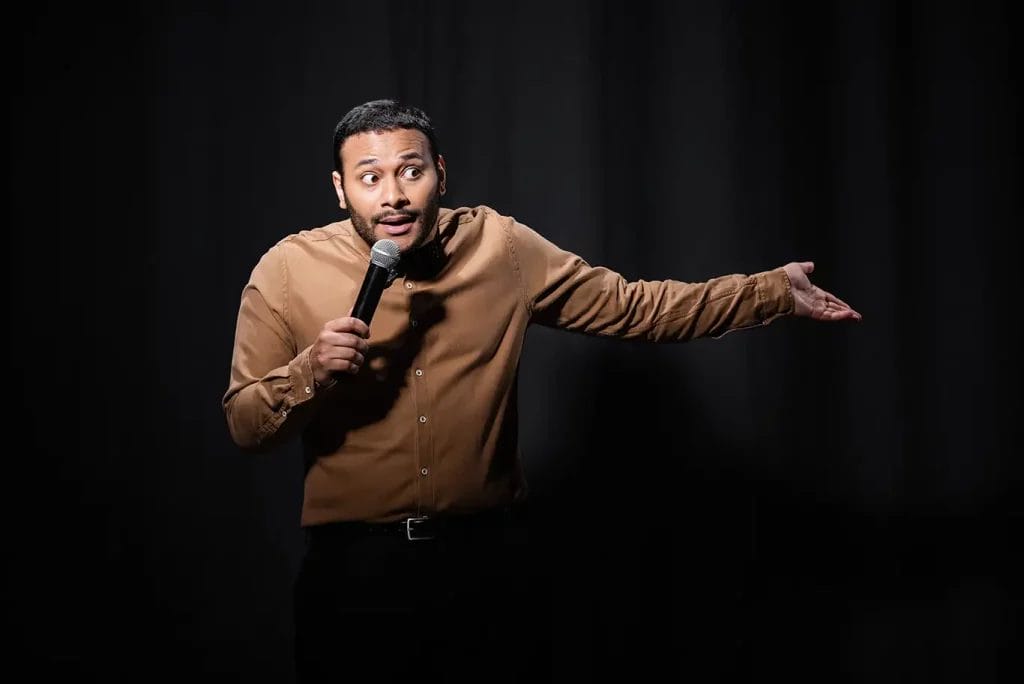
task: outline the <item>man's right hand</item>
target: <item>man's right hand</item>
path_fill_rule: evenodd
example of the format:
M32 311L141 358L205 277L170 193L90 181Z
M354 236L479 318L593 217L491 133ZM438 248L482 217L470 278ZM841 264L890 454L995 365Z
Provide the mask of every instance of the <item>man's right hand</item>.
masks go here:
M357 374L363 363L369 347L366 339L369 335L369 327L362 321L352 317L342 317L325 323L310 351L310 359L315 381L321 385L332 385L336 374L341 373Z

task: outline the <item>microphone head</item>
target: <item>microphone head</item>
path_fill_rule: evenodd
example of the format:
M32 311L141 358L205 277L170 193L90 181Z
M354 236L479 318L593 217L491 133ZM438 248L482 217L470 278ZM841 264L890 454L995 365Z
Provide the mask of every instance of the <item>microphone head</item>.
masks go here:
M387 269L392 270L399 260L400 256L400 249L397 243L389 239L381 239L374 244L371 251L371 264Z

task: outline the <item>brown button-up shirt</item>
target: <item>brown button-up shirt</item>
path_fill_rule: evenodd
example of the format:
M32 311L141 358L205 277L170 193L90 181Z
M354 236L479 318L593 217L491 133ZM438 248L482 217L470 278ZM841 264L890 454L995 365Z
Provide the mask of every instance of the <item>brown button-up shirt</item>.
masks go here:
M523 497L526 488L519 455L516 398L517 370L527 326L534 323L597 335L656 341L681 341L766 323L793 310L790 282L782 269L750 275L728 275L697 284L669 280L628 282L612 270L592 266L509 217L483 206L440 211L437 233L415 255L401 259L398 276L384 292L371 321L370 350L357 376L346 375L328 389L315 386L308 353L324 323L351 310L369 264L370 248L347 220L284 237L261 258L242 292L228 389L222 401L234 442L246 449L269 448L301 432L306 464L302 525L342 520L385 521L440 512L460 513L505 506Z

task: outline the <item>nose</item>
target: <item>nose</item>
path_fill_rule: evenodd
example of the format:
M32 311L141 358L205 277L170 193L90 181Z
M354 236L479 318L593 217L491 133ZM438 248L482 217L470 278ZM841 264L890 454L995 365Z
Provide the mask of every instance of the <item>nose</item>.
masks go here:
M400 208L410 203L399 179L393 177L384 180L384 186L381 198L382 206L394 208Z

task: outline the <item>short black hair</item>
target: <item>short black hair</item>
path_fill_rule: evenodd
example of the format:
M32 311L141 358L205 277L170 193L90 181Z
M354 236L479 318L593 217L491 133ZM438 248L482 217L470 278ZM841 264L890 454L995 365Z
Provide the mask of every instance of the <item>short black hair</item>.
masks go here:
M353 108L336 124L333 138L332 159L335 170L342 175L341 147L345 140L351 136L366 132L392 131L398 129L412 129L420 131L427 137L433 161L437 163L440 152L432 122L425 112L416 107L402 104L390 99L383 99L366 102Z

